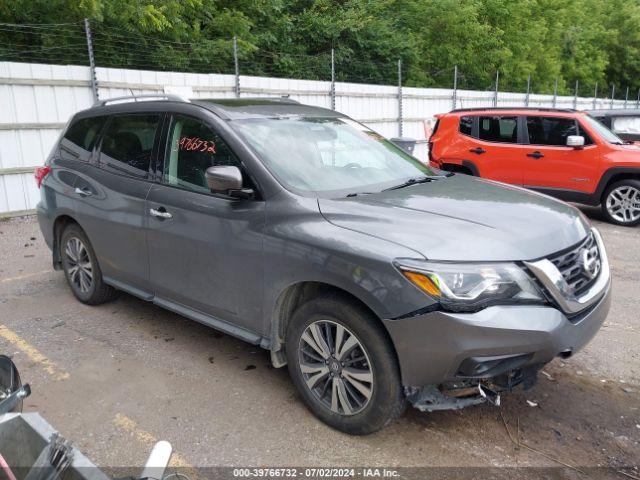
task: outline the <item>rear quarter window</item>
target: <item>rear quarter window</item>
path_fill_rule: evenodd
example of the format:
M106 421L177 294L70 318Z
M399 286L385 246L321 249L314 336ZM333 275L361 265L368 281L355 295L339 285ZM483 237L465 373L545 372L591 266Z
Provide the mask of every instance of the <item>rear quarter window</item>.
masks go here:
M92 117L73 121L65 133L61 141L61 154L63 158L86 160L93 148L97 140L99 134L105 122L106 117Z
M472 136L473 124L473 117L469 116L462 116L464 117L460 117L459 129L460 133L465 135Z

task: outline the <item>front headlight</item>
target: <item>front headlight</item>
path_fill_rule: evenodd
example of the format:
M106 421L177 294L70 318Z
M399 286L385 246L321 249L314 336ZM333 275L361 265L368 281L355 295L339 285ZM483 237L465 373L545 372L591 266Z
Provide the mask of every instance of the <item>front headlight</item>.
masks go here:
M407 279L418 288L439 302L444 309L452 311L476 311L491 305L500 304L545 303L545 298L539 289L522 268L513 263L454 263L432 262L409 259L397 259L396 265Z

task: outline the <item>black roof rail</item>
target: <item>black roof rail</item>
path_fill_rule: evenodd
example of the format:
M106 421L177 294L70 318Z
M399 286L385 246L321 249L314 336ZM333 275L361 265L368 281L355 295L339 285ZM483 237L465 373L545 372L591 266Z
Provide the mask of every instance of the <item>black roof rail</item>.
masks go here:
M575 112L579 111L574 109L568 108L559 108L537 107L520 107L515 106L511 107L482 107L466 108L454 109L449 113L458 112L487 111L497 111L520 110L540 111L559 112Z
M167 100L185 102L190 101L176 94L164 93L159 94L153 94L133 95L109 98L108 99L100 100L94 103L94 107L107 105L108 103L119 102L136 102L140 99L145 100L150 100L154 99L159 100Z

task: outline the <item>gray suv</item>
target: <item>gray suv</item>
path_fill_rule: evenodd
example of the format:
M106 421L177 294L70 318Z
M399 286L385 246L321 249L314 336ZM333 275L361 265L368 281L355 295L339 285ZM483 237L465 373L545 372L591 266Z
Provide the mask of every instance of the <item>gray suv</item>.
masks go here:
M46 163L35 173L42 192L37 210L41 230L52 251L54 268L63 270L74 296L92 306L110 300L120 290L269 350L274 367L287 366L303 400L315 415L334 428L353 434L366 434L380 429L399 416L408 402L425 411L460 408L487 401L499 404L500 393L518 386L531 387L541 367L556 357L568 358L586 344L602 325L610 306L610 271L601 236L575 208L544 195L466 175L447 173L426 166L365 126L337 112L282 99L183 100L169 97L109 100L73 116Z

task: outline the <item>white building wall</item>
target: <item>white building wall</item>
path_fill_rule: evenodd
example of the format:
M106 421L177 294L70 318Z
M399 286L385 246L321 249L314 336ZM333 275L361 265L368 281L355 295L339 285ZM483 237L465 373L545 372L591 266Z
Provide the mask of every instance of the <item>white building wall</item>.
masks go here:
M0 215L14 214L33 210L40 197L33 176L33 168L43 164L60 132L73 113L91 106L93 102L89 67L0 62ZM211 98L234 97L235 79L233 75L145 71L124 69L96 68L100 99L131 95L162 93L167 88L192 92L194 98ZM387 138L400 136L399 119L398 87L349 83L336 83L336 109L364 123ZM432 118L436 114L451 111L453 90L432 88L406 88L402 88L402 136L418 139L415 155L422 160L427 161L424 121ZM330 108L330 82L275 78L240 76L241 95L246 97L287 95L302 103ZM493 104L494 92L458 90L456 108L486 107ZM524 106L525 94L500 92L497 106ZM554 96L531 94L528 105L538 107L552 107ZM593 98L578 98L577 109L593 109ZM557 97L556 107L573 107L574 97ZM611 100L599 100L596 108L611 108ZM624 101L614 101L613 108L623 108Z

